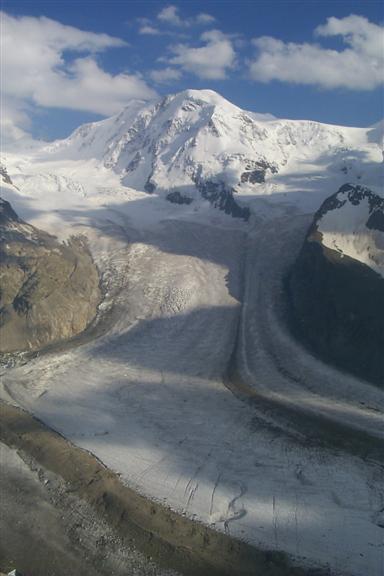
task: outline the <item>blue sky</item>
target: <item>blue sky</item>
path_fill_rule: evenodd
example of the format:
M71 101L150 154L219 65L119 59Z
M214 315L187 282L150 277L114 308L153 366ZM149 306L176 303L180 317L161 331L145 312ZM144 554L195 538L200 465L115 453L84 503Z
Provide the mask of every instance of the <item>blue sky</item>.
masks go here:
M28 131L38 138L50 139L65 136L81 123L112 114L134 97L146 99L188 88L212 88L240 107L258 112L269 112L279 117L311 119L330 123L361 126L371 125L383 117L383 5L381 1L304 1L279 0L242 2L222 1L195 2L73 1L21 2L14 0L2 2L3 17L2 28L7 43L3 49L2 78L4 84L2 112L13 138Z

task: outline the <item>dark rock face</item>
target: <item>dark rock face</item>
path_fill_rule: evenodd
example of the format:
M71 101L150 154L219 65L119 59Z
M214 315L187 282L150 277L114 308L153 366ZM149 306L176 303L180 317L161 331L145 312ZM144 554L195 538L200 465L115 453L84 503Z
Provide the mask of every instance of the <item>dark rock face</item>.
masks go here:
M263 161L253 162L255 161L250 161L245 170L241 175L241 183L245 183L247 182L252 184L265 183L265 176L268 170L272 173L277 173L277 167L269 163Z
M250 171L244 172L241 175L241 183L245 183L248 182L252 184L260 183L264 183L265 181L265 171L263 170L254 170Z
M126 171L127 173L135 171L139 165L140 164L141 156L139 152L137 152L134 157L131 161L126 168Z
M182 195L178 190L171 192L166 196L167 200L173 203L180 204L180 205L184 204L188 205L192 203L193 199L189 197Z
M317 230L317 221L329 210L337 210L342 206L336 194L325 201L316 215L300 253L286 280L291 325L298 338L315 353L325 360L346 371L380 386L384 386L384 278L368 266L328 248L321 243L321 235ZM353 203L367 197L372 211L369 218L375 220L370 224L381 230L383 214L380 207L383 200L372 192L358 187L349 187L346 201ZM344 217L340 209L340 218Z
M9 225L13 223L23 223L18 217L16 213L11 206L10 203L1 198L0 199L0 225L5 226ZM3 236L1 233L1 238Z
M1 163L0 164L0 175L2 179L3 182L7 184L13 185L13 183L9 175L8 174L6 167Z
M249 208L240 206L235 200L233 196L234 191L226 186L225 182L218 181L218 182L207 180L197 180L196 185L203 198L207 199L212 205L224 211L225 213L237 218L241 218L247 222L251 214Z
M344 259L343 263L333 261L319 244L313 242L305 244L290 274L288 281L288 289L293 322L297 336L310 348L322 358L351 373L380 385L384 385L384 280L368 267L350 259Z
M156 189L156 184L149 179L151 178L148 178L144 186L144 189L147 193L152 194Z
M22 221L15 213L8 202L0 200L0 353L40 349L49 344L65 340L83 331L95 316L100 299L99 276L88 249L84 238L73 238L66 244L61 244L52 236Z
M367 228L374 230L377 230L381 232L384 232L384 211L382 210L377 210L372 213L371 214L366 224ZM384 200L383 203L384 205Z

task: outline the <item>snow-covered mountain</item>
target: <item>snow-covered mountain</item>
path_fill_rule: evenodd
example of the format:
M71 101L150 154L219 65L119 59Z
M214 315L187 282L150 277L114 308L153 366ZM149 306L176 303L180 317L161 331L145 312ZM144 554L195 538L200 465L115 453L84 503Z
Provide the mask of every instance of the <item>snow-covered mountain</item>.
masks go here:
M342 367L382 386L384 380L384 199L367 188L346 184L326 200L316 214L301 251L291 271L288 284L293 320L299 335L315 352Z
M202 218L218 218L218 212L212 213L211 205L246 220L251 213L263 218L271 214L282 215L287 210L313 213L332 190L337 190L347 181L357 185L362 184L381 194L383 177L382 122L365 129L328 125L311 121L283 120L242 110L211 90L187 90L152 102L133 101L119 114L110 118L81 126L66 139L22 148L19 142L17 150L9 150L1 160L13 185L3 180L0 193L13 204L20 215L36 225L65 237L67 221L84 221L109 206L128 217L149 222L158 219L160 213L181 216L198 212ZM166 199L181 206L171 205Z
M348 257L367 266L384 277L384 198L363 187L346 184L334 195L327 199L316 216L311 235L314 239L316 231L320 234L320 241L323 247L336 252L341 258Z
M152 103L134 102L115 117L81 127L65 140L7 152L0 175L2 194L23 221L68 241L65 245L52 240L52 255L59 256L73 235L85 235L100 276L103 299L98 308L98 326L87 340L36 358L4 373L0 397L24 408L82 448L94 454L130 487L178 512L266 550L267 570L274 551L284 552L309 568L323 566L326 573L381 576L380 534L382 523L381 479L375 466L383 403L382 391L314 359L292 338L281 316L282 278L298 250L314 212L331 192L340 192L318 212L289 281L293 311L299 334L316 354L375 383L382 383L384 336L384 278L373 268L380 263L380 213L381 124L368 129L328 126L314 122L282 120L245 112L211 91L186 91ZM73 317L60 302L43 297L41 305L57 309L65 322ZM255 215L247 225L212 208L212 203L237 216ZM361 444L347 441L353 429L365 430L367 439ZM359 243L361 230L375 240L375 255L371 243ZM78 302L81 287L72 283L72 268L69 288ZM54 269L61 279L67 268L59 258ZM331 227L345 213L349 217L340 229ZM333 436L334 422L347 433ZM345 243L345 233L355 236L351 246ZM286 560L279 554L277 571ZM356 206L361 217L350 217ZM47 282L55 281L50 267ZM6 300L12 313L14 299Z
M41 147L34 159L51 163L59 161L96 162L98 166L113 171L124 186L137 190L168 195L170 200L188 203L202 196L229 212L244 216L246 212L238 211L232 196L249 198L256 196L270 196L274 194L303 191L303 178L312 182L311 188L318 189L325 176L335 178L338 186L347 180L373 185L378 182L377 167L381 160L379 125L369 129L339 127L307 121L279 120L269 115L260 115L242 110L211 90L187 90L151 103L133 101L119 114L105 120L80 126L69 138Z

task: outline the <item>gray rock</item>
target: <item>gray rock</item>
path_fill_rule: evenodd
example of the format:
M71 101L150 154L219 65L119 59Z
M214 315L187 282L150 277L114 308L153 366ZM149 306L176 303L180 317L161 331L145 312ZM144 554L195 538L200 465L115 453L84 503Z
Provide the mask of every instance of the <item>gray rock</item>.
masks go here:
M172 192L171 192L166 196L167 200L173 203L180 204L184 204L188 205L192 203L193 199L184 195L183 195L177 190Z

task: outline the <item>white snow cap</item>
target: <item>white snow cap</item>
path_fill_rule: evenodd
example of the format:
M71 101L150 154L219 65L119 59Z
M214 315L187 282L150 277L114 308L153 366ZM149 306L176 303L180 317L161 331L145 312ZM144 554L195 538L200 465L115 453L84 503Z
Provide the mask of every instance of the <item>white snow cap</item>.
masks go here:
M196 189L197 181L219 181L240 194L270 194L271 190L264 190L254 185L273 180L273 174L282 174L290 165L294 174L302 169L313 173L313 165L326 167L330 162L336 164L335 171L343 177L342 170L357 171L358 158L381 159L375 135L362 128L349 128L308 121L279 120L268 114L258 114L243 110L212 90L186 90L149 103L138 100L131 101L121 113L102 121L83 125L65 140L54 142L42 148L40 154L41 160L85 160L94 159L120 176L124 185L137 190L163 191ZM242 175L246 172L261 169L265 174L256 181ZM282 180L275 178L278 187ZM357 148L360 154L353 155ZM345 168L345 157L349 161Z

